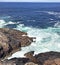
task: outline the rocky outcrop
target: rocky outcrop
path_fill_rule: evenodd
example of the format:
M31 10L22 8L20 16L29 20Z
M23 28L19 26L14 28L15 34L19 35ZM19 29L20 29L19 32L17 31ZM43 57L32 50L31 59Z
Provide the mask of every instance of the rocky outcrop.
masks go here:
M41 53L37 55L33 56L33 52L34 54L33 50L32 52L29 52L24 55L28 58L29 58L29 60L39 65L60 65L60 52L52 52L54 51L51 52Z
M48 52L44 53L41 53L32 57L33 61L32 59L31 61L31 58L27 56L29 58L15 58L8 60L0 61L0 65L60 65L60 52ZM24 55L28 55L28 53L30 57L30 54L33 55L33 52L29 52ZM34 62L33 60L36 60L39 62Z
M9 59L5 59L10 56L15 52L16 52L22 48L20 47L24 47L27 46L31 44L32 41L33 43L33 38L28 37L27 34L27 33L12 29L6 28L0 28L0 65L60 65L60 52L56 52L50 51L52 52L41 53L37 55L33 56L34 55L34 51L29 52L25 54L23 54L27 57L25 58L15 58L8 60Z
M19 31L19 30L12 29L6 28L0 28L0 32L1 32L7 36L7 37L11 39L11 37L13 41L14 39L18 41L20 41L21 45L21 46L25 47L24 46L30 45L33 40L33 37L29 37L28 38L27 33Z
M41 53L37 55L35 55L35 57L37 60L38 62L39 60L38 64L41 65L59 65L59 63L58 63L60 60L60 52L56 52L50 51L52 52Z
M30 45L33 40L34 39L27 36L27 33L16 30L7 28L0 28L0 60L3 59L7 58L8 57L15 52L16 52L22 48L20 47L23 47L29 45Z
M25 65L28 61L29 63L29 59L27 58L12 58L14 59L7 60L7 59L3 61L0 61L0 65Z
M28 58L15 58L8 60L0 61L0 65L39 65L35 63L30 61Z

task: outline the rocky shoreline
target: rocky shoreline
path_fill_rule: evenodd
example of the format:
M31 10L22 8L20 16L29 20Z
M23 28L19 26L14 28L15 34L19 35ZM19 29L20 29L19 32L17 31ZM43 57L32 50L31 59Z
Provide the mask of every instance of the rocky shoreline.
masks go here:
M33 56L32 52L28 52L27 55L29 54L30 55L28 59L27 57L25 58L13 58L9 60L7 59L3 61L0 61L0 65L60 65L60 52L56 52L50 51L52 52L41 53L37 55ZM32 55L33 57L30 56ZM32 60L30 59L32 58ZM34 60L34 58L35 58L35 59ZM37 62L34 62L35 61Z
M2 60L12 55L13 53L18 51L22 49L20 48L23 47L27 46L31 44L32 41L33 43L33 38L27 36L27 33L16 30L7 28L0 28L0 60Z
M23 55L27 56L24 58L13 58L9 60L6 58L12 55L13 53L18 51L22 49L20 48L23 47L27 46L31 44L32 41L33 43L33 36L32 38L27 36L27 33L12 29L6 28L0 28L0 65L60 65L60 52L56 52L50 51L52 52L39 53L39 54L34 56L34 51L29 52Z

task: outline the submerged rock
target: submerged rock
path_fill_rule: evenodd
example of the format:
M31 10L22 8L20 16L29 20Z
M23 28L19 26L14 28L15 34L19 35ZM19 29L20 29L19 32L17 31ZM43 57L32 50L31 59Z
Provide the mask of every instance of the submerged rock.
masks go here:
M8 57L15 52L19 51L21 48L22 47L29 45L30 45L33 40L34 39L29 37L28 38L27 33L16 30L7 28L0 28L0 59L4 59Z

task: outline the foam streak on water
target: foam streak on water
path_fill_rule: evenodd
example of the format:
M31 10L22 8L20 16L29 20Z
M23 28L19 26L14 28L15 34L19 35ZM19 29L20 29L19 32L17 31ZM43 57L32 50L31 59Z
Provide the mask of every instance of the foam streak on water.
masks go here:
M31 45L24 47L21 48L22 50L15 53L10 57L9 58L9 59L15 57L24 57L24 54L30 51L35 51L35 54L42 53L40 52L54 51L58 51L59 53L60 49L60 28L59 27L57 28L51 28L53 27L45 29L41 29L37 28L29 27L24 26L24 24L18 24L16 28L15 29L29 33L28 34L28 36L32 37L36 37L36 42L33 42ZM9 24L13 24L13 22L8 22L7 24L4 20L0 20L1 24L0 22L0 28L2 28L7 25ZM16 23L15 22L15 24L16 24Z

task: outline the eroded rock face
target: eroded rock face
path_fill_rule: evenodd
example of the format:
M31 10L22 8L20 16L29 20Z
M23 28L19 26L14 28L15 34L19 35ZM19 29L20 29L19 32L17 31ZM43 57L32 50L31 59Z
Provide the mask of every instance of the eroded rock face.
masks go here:
M18 51L19 51L22 46L24 47L25 46L30 45L33 40L34 39L29 37L28 38L27 33L16 30L7 28L0 28L0 60L8 57L12 54Z

